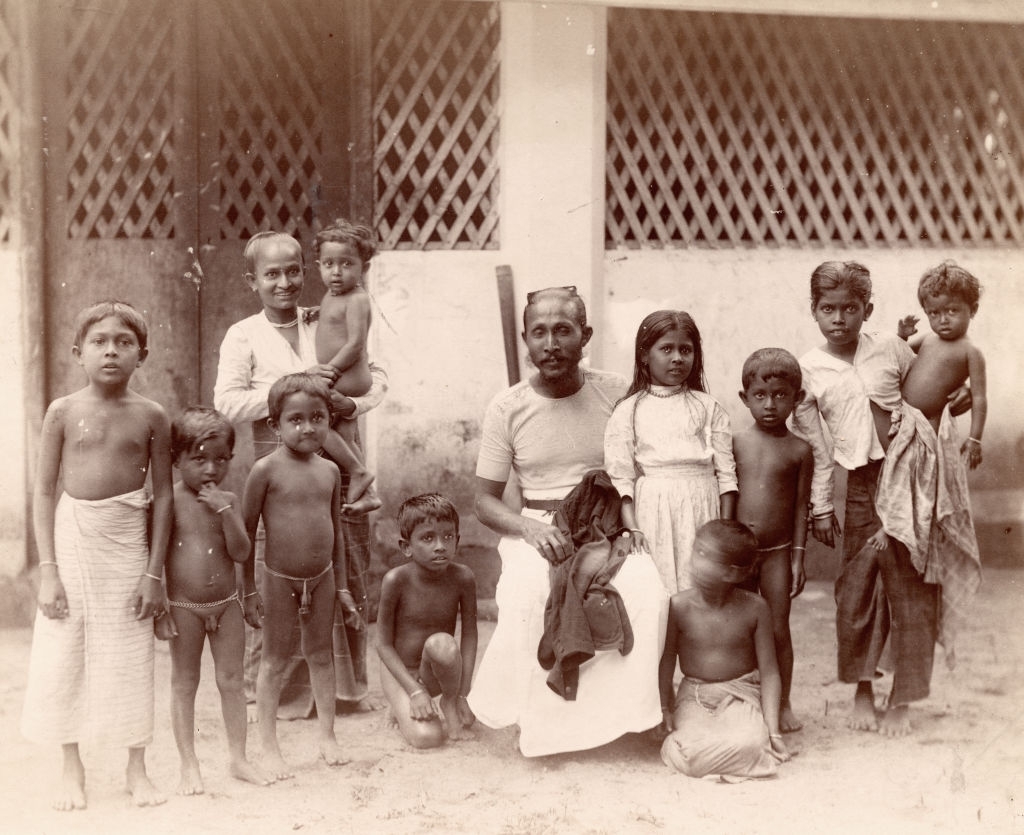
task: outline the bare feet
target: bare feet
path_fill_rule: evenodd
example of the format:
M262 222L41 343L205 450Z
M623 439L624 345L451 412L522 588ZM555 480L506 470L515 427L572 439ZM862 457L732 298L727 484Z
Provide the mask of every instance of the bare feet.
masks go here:
M875 731L878 727L874 707L873 697L869 684L866 689L859 686L855 697L853 710L847 724L850 728L856 730Z
M231 761L229 768L231 775L237 779L257 785L262 786L266 786L270 785L274 782L274 778L269 774L246 759L236 759Z
M349 758L345 756L337 742L332 739L326 739L320 741L319 750L320 757L330 766L337 766L344 765L350 762Z
M397 729L399 726L396 716L390 707L388 707L382 719L382 729Z
M183 762L181 766L180 780L177 791L178 795L189 796L204 794L204 789L199 764L196 759L191 762Z
M66 758L64 765L60 788L52 802L52 808L59 811L71 811L86 808L86 798L84 788L85 777L84 768L80 760L68 762Z
M280 755L278 754L264 757L263 763L273 780L286 780L294 777L294 773Z
M126 778L126 789L131 796L135 805L142 807L159 805L166 802L166 797L160 792L156 788L149 779L143 766L142 770L129 768Z
M255 703L247 703L246 708L247 724L254 724L258 723L258 715Z
M343 504L341 508L343 515L350 516L362 515L379 509L382 505L381 501L374 491L367 491L354 501Z
M780 709L779 720L780 731L783 733L790 733L798 731L802 729L802 724L797 718L793 712L791 707L788 703L782 705Z
M877 551L882 551L886 549L888 545L888 538L883 529L879 529L867 540L866 544Z
M464 725L458 706L459 699L454 699L443 694L439 701L446 734L450 740L455 741L475 738L475 734L468 730Z
M878 728L881 734L890 738L897 738L906 736L911 732L911 728L908 705L897 705L887 709Z
M379 696L371 692L358 701L341 701L341 711L344 713L365 713L379 710L386 707L386 702Z
M374 474L366 470L359 472L349 472L350 478L346 493L346 504L352 504L362 497L369 487L373 482L375 478Z

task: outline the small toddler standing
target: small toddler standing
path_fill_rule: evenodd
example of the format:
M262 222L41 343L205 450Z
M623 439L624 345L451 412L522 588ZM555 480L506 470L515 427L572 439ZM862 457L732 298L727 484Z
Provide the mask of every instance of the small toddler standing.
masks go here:
M153 732L153 617L165 607L161 579L172 515L172 490L168 417L161 406L127 388L134 370L146 359L148 329L141 314L126 302L104 301L79 313L72 352L89 380L83 389L52 402L44 417L33 505L33 521L40 561L40 585L22 727L27 738L63 746L63 779L53 807L64 811L86 808L85 771L78 746L91 742L128 747L126 786L136 805L155 805L165 800L148 779L144 757ZM147 541L148 477L152 488L152 530Z
M789 623L791 599L801 593L805 582L804 560L810 487L813 470L813 453L810 445L789 432L786 421L803 395L800 366L795 357L784 349L766 348L754 352L743 365L740 398L750 411L754 421L753 426L734 435L733 444L739 489L736 518L754 533L758 541L758 559L751 573L750 587L765 596L771 611L776 653L781 677L780 727L783 733L796 731L803 727L792 711L790 696L794 659Z
M257 612L264 607L263 642L256 696L260 736L266 764L274 778L281 780L295 776L282 757L276 731L276 718L296 617L300 621L302 651L307 662L317 715L320 757L330 766L347 763L337 743L334 731L335 706L332 640L335 594L347 594L345 554L340 526L341 482L337 467L318 455L329 428L330 394L326 384L318 377L300 373L285 375L273 384L268 394L269 423L283 445L254 464L246 483L243 503L245 524L250 541L254 543L261 517L266 533L263 600L255 589L253 558L244 563L244 592L248 609L252 600Z
M382 580L377 622L382 688L403 737L416 748L439 747L446 736L454 741L473 737L467 730L476 720L466 700L470 687L477 651L476 578L468 567L454 562L458 544L459 520L455 507L447 498L435 493L411 497L399 508L400 548L410 562L390 570ZM461 619L461 642L456 641L454 635L457 619ZM440 694L440 718L431 699Z
M169 639L172 665L172 726L181 761L180 795L196 795L204 791L198 758L195 752L195 698L199 683L203 647L209 637L230 755L230 771L235 778L266 786L273 781L246 758L246 705L243 687L244 626L234 567L249 557L250 546L237 496L218 487L229 472L235 437L233 425L213 408L197 406L188 408L172 423L171 454L182 479L174 487L174 525L165 567L170 611L165 617L173 620L173 636Z
M332 388L349 398L365 395L372 385L366 344L371 315L369 296L362 284L376 250L373 234L368 227L339 219L316 234L314 243L320 274L327 291L321 301L316 339L317 360L333 367L339 374ZM374 476L366 469L356 439L354 419L339 418L334 421L324 443L324 452L351 474L342 510L348 514L359 514L378 509L382 504L371 486Z

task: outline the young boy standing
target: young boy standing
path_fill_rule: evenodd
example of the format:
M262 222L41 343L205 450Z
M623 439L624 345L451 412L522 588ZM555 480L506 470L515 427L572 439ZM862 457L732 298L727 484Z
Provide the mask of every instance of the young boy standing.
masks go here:
M274 778L280 780L294 776L282 757L276 731L277 710L291 648L291 638L296 617L300 622L302 648L309 670L317 716L320 756L329 766L347 763L334 734L335 705L332 636L335 591L342 595L346 576L345 555L340 527L341 479L336 467L318 455L329 427L330 395L326 383L310 374L287 374L272 385L268 395L269 423L283 445L254 464L246 483L243 503L245 524L250 542L255 542L258 523L262 517L266 534L263 599L256 593L252 558L244 563L244 596L264 612L262 656L257 681L257 714L265 762Z
M53 808L67 811L86 807L85 772L78 745L91 742L128 747L127 789L138 806L165 802L147 776L144 756L153 731L153 617L165 608L161 579L172 515L172 490L168 418L161 406L127 388L133 373L147 356L147 326L142 316L128 304L108 300L80 312L72 352L89 379L84 389L52 402L44 417L33 507L33 521L40 561L40 588L22 727L27 738L63 746L63 780ZM147 542L148 476L152 491L152 532ZM59 480L64 493L56 495Z
M779 728L780 679L775 654L770 608L765 600L739 587L747 578L757 556L757 539L749 529L735 520L712 520L698 529L694 544L692 570L694 586L671 597L664 653L658 671L665 729L670 732L660 749L664 763L691 777L716 775L728 781L775 775L778 763L789 758ZM684 679L674 697L671 689L676 659Z
M765 596L770 608L776 652L781 679L780 727L783 733L799 730L802 726L793 712L790 700L793 666L793 649L789 626L790 601L802 591L805 581L804 563L808 508L813 467L813 453L810 445L789 432L786 421L803 395L801 371L797 359L784 349L766 348L754 352L744 363L739 397L751 412L754 425L733 435L733 450L736 461L739 492L736 518L754 533L758 541L758 559L752 571L749 587Z
M212 653L230 754L230 771L235 778L266 786L273 781L246 758L246 706L243 686L244 626L234 567L249 557L250 545L237 496L218 487L228 473L235 439L234 428L226 418L211 407L189 407L172 423L171 454L182 479L174 487L174 528L165 568L168 594L174 626L170 647L172 666L172 726L181 761L180 795L196 795L204 792L199 763L195 751L195 698L200 679L202 651L208 636Z
M433 492L406 500L399 509L400 548L410 562L390 570L382 580L377 622L382 688L403 737L417 749L441 746L445 736L453 740L472 738L468 729L476 720L466 700L470 687L477 649L476 594L475 577L468 567L454 562L458 544L459 520L455 506L446 498ZM461 619L461 642L456 641L454 636L457 619ZM439 694L441 718L437 714L432 699Z

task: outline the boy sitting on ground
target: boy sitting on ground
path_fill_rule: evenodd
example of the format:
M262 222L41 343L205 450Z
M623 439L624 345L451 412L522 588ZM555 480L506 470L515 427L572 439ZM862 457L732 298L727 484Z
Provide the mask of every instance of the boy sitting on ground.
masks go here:
M476 720L466 700L470 687L477 649L476 590L474 573L466 566L454 562L458 543L458 512L449 500L434 492L410 498L399 508L400 548L410 562L389 570L382 581L377 623L382 689L404 739L418 749L441 746L445 736L453 740L473 738L468 729ZM457 617L461 622L461 642L454 638ZM432 700L440 694L440 717Z

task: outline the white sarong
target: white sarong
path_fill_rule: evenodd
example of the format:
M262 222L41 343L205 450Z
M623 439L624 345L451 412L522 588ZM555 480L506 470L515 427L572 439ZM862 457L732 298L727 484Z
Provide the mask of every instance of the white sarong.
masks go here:
M133 747L147 744L152 738L154 702L154 640L152 619L138 620L130 605L148 562L147 527L148 493L144 488L127 494L96 501L79 500L63 494L56 507L54 529L55 557L70 609L67 618L51 619L37 611L33 637L22 725L24 736L39 743L94 743L106 746Z

